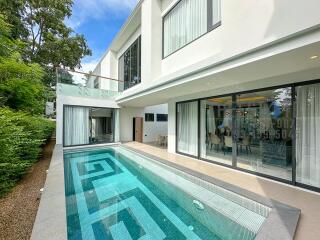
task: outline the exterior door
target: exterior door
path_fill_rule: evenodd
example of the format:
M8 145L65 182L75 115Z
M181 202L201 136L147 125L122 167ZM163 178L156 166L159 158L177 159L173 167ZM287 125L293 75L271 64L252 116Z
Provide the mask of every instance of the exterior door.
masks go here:
M134 140L137 142L141 142L142 144L143 140L143 118L140 117L136 117L134 120L135 125L134 130L135 128L134 136Z

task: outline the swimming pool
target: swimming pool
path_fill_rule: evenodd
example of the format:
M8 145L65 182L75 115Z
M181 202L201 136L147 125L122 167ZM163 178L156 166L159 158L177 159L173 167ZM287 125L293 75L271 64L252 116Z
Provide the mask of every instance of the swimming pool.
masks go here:
M98 239L129 240L133 239L146 240L171 239L178 240L182 239L207 240L233 240L240 239L247 240L254 239L260 228L270 212L270 208L264 205L213 184L209 183L191 175L153 160L121 146L91 150L64 151L65 189L67 217L67 227L68 239Z

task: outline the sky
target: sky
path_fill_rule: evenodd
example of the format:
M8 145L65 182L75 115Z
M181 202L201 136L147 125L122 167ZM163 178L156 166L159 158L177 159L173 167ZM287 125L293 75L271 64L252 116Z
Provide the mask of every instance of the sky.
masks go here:
M93 70L106 50L107 50L113 39L139 0L74 0L73 13L69 19L66 19L66 23L69 27L73 28L76 33L84 35L90 48L92 51L92 56L86 57L82 60L82 71L86 72Z

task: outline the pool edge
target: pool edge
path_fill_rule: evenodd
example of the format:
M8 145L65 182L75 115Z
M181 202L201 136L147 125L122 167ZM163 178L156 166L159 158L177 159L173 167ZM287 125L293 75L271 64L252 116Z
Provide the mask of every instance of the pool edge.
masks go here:
M66 212L65 195L64 172L63 153L63 149L62 145L55 145L51 159L51 161L45 183L44 190L42 194L39 206L34 224L30 240L41 240L45 239L60 240L67 240L67 229Z
M255 239L258 240L290 240L294 239L294 237L300 216L301 210L274 200L268 199L262 196L255 193L212 177L193 170L174 163L164 159L128 146L122 145L120 146L122 147L160 162L164 164L182 171L206 181L253 200L269 207L272 209L269 215L265 221L262 225Z

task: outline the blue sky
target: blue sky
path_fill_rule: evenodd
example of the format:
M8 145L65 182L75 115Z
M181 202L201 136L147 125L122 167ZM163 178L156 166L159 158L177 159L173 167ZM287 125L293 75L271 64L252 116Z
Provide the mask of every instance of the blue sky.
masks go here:
M92 51L92 56L84 58L82 62L83 71L87 72L93 69L100 59L125 21L138 1L139 0L74 0L73 10L73 14L71 18L66 20L67 25L73 28L75 32L84 35L88 44Z

